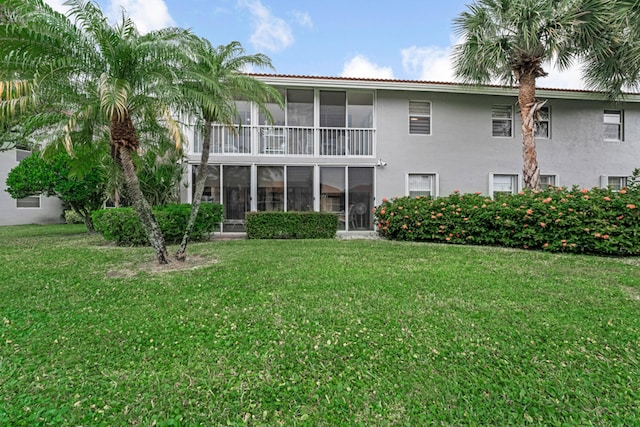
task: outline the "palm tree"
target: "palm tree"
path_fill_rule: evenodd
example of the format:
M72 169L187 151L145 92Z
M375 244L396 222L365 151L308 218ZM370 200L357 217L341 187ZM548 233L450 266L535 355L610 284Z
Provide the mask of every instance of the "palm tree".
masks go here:
M0 56L4 73L2 77L11 76L11 81L0 82L0 88L12 88L11 96L6 95L0 104L0 116L12 115L30 105L36 105L41 123L63 133L68 149L72 146L71 134L78 123L88 120L98 120L109 129L111 150L122 168L129 199L140 218L158 262L162 264L170 262L162 233L147 201L142 194L133 158L141 147L135 125L179 103L183 95L177 83L176 71L187 58L184 46L194 37L186 30L170 28L141 35L125 13L117 24L111 26L97 5L86 0L68 0L65 4L71 8L67 16L55 12L41 0L0 0L4 13L0 28Z
M640 89L640 0L623 0L609 1L603 0L600 6L600 15L605 22L609 30L596 37L588 44L584 59L584 72L586 83L591 89L608 92L610 99L617 100L623 97L625 90L636 91Z
M203 137L203 142L200 163L198 167L190 217L180 246L176 254L176 259L185 260L188 241L200 206L205 183L208 172L208 163L212 133L213 122L228 126L231 130L236 131L233 120L238 116L235 101L239 99L254 102L267 116L271 117L265 106L269 102L275 100L282 106L281 96L276 89L245 73L247 67L273 68L270 59L263 54L245 55L241 44L235 41L228 44L215 47L206 39L200 39L196 45L193 63L187 68L183 81L183 88L186 98L194 100L194 108L200 118Z
M534 134L538 112L544 103L536 99L536 80L547 75L542 65L550 63L561 70L566 68L586 51L586 46L594 36L604 33L604 22L600 16L602 0L477 0L464 12L454 20L454 30L464 40L454 48L453 59L456 76L469 83L489 83L495 80L508 85L518 83L518 103L522 124L523 175L525 188L539 189L539 171Z

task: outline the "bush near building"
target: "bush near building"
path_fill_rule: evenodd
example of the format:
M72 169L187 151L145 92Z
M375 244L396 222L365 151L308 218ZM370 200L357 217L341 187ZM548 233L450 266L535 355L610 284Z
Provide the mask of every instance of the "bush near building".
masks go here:
M379 235L388 239L408 241L426 241L461 244L490 245L561 252L612 255L640 255L640 191L636 189L623 189L619 191L598 188L588 189L556 187L551 187L543 191L527 191L516 194L497 195L494 199L478 194L461 194L457 191L446 197L432 199L428 197L403 197L386 200L374 210Z
M320 212L300 212L291 211L287 212L248 212L246 215L246 224L247 238L252 239L329 239L334 238L337 232L339 223L338 217L334 213Z
M96 230L103 235L106 240L113 241L122 246L139 246L150 245L136 212L131 208L112 208L95 211L92 215ZM188 219L191 213L191 204L170 204L160 207L155 207L153 211L167 243L179 243L182 239ZM200 207L190 238L193 242L207 240L212 232L214 232L222 220L223 208L221 204L211 203L203 203Z

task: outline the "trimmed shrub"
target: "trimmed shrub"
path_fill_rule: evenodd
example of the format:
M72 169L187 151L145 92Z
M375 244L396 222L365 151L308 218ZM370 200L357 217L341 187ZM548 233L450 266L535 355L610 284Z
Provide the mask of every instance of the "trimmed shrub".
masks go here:
M323 212L248 212L246 215L246 226L247 238L252 239L329 239L334 238L338 229L338 218L335 214Z
M539 192L528 191L513 195L497 195L495 200L479 194L463 194L455 193L443 198L433 199L426 197L411 198L405 197L386 200L374 210L379 235L388 239L412 241L427 241L462 244L494 245L563 252L616 255L640 255L640 191L622 190L618 192L607 189L588 189L552 187Z
M149 244L148 240L137 214L133 208L113 208L93 212L92 216L96 230L102 234L106 240L115 241L118 245L131 246L143 246ZM191 212L191 204L171 204L154 208L153 212L160 227L166 242L170 244L180 243ZM217 227L222 220L223 208L221 204L203 203L200 208L190 237L191 241L200 241L207 240L209 236Z

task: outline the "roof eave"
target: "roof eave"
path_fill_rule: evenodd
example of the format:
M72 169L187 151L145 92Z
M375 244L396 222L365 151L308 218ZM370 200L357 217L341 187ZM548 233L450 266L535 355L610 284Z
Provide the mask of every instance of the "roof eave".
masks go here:
M301 76L258 74L252 75L267 84L294 87L308 87L358 89L411 91L488 95L513 96L518 96L518 88L498 85L478 85L458 83L400 80L371 79L340 77ZM538 88L536 92L537 96L543 98L576 100L609 101L606 93L593 91L549 88ZM623 102L640 102L640 94L625 94Z

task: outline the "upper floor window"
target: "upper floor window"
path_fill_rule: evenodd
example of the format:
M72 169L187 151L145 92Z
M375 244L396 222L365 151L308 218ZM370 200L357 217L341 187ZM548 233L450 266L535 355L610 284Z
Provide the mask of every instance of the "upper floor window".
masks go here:
M345 127L346 121L346 92L338 91L320 91L319 97L320 99L320 127Z
M287 114L286 115L287 125L290 126L313 127L314 123L314 91L311 89L288 89L286 93L287 98L286 105Z
M271 116L272 123L270 123L268 115L263 111L259 111L259 125L267 125L271 124L275 126L285 126L285 110L277 103L272 101L265 104L265 108ZM285 98L285 94L283 90L278 90L284 101Z
M436 174L409 174L408 177L407 188L408 186L408 194L410 197L425 196L433 197L437 196L436 191Z
M604 124L603 135L605 140L610 141L623 141L623 114L622 110L604 110Z
M535 137L542 139L550 139L550 111L549 107L541 107L538 113L538 120L537 125L535 131Z
M373 92L343 91L327 91L323 90L319 92L319 110L320 127L347 128L360 128L371 129L373 126Z
M409 101L409 134L431 135L431 102L427 101Z
M492 108L492 136L497 137L512 137L513 121L513 110L512 106L506 105L494 105Z
M350 128L360 128L369 129L373 128L373 92L347 92L347 126Z

